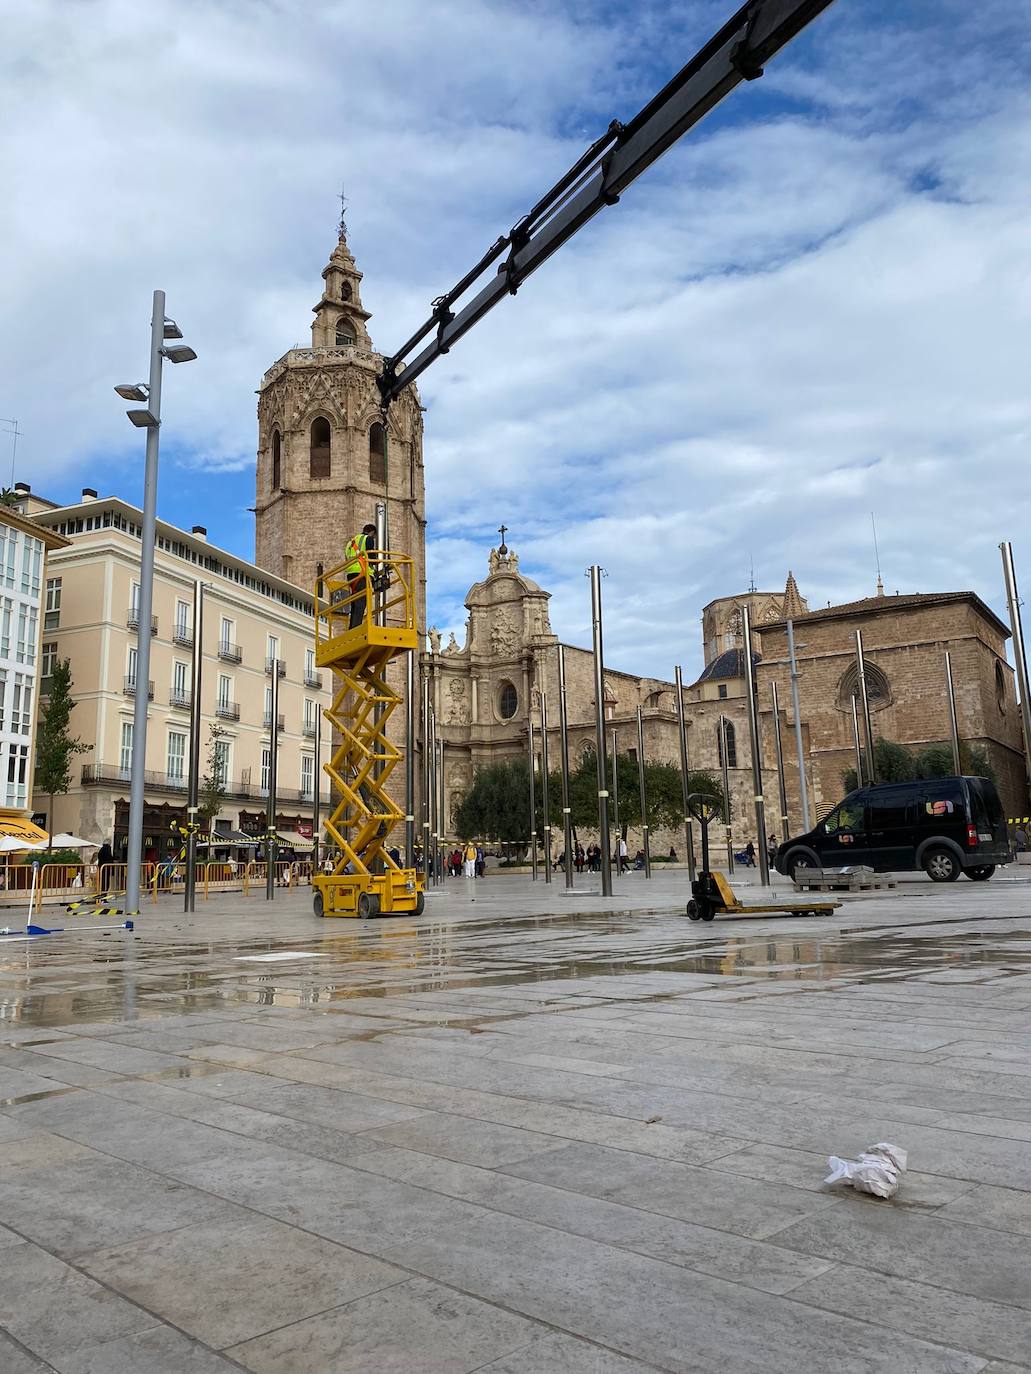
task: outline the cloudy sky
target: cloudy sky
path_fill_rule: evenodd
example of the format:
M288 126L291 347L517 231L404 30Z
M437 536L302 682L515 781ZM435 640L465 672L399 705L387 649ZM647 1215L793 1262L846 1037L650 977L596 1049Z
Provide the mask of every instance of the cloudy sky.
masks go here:
M1031 406L1027 342L1031 317L1029 28L1007 0L842 0L658 164L424 376L432 621L462 631L464 591L481 573L502 519L525 570L553 592L552 623L566 640L589 643L588 563L604 564L609 664L664 676L700 667L699 614L707 600L748 587L781 588L790 566L813 606L871 594L876 577L869 514L874 510L888 592L972 588L1004 611L997 542L1013 538L1024 592L1031 586ZM0 69L0 415L20 422L16 477L57 500L74 499L84 484L141 501L143 446L110 386L145 374L150 294L159 285L201 359L166 376L160 509L167 520L207 524L213 543L253 556L254 390L263 370L289 347L304 344L335 230L341 181L375 345L391 352L428 308L615 117L630 118L733 10L720 0L438 0L40 0L5 7ZM10 480L12 439L0 423L0 480Z

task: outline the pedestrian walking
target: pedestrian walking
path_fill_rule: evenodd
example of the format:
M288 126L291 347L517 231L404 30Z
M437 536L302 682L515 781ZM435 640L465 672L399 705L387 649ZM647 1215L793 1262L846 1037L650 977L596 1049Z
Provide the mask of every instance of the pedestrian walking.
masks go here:
M745 865L751 867L756 867L756 848L753 841L749 840L744 851L745 855Z

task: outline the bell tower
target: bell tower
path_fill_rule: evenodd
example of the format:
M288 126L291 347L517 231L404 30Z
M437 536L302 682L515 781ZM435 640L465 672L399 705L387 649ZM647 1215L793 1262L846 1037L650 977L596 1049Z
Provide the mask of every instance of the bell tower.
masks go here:
M420 627L425 625L425 518L422 409L414 385L406 390L383 415L376 380L383 360L372 348L360 291L362 276L347 244L346 227L341 218L338 241L322 273L324 287L314 310L311 348L292 348L269 368L259 384L256 489L256 561L259 566L308 590L312 587L320 561L328 569L341 561L346 540L374 518L376 502L386 502L391 547L414 559L416 600Z

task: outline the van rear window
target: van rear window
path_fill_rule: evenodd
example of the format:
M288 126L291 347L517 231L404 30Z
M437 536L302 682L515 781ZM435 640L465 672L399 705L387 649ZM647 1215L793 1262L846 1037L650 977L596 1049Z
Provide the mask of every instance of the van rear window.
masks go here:
M955 818L965 816L966 810L965 801L961 785L955 782L944 782L941 784L929 783L923 788L919 810L925 818Z

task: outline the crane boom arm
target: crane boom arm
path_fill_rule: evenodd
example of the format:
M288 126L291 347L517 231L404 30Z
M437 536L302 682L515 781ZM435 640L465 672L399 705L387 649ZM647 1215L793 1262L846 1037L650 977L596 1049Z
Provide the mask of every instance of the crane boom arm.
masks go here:
M378 384L385 408L505 296L515 293L521 283L603 208L616 202L630 184L742 82L762 76L763 65L834 1L832 0L749 0L627 125L614 120L606 131L508 234L500 237L480 260L451 290L433 302L431 316L394 355L385 360ZM488 269L508 251L492 279L456 313L452 309ZM432 333L434 337L410 360L408 356Z

